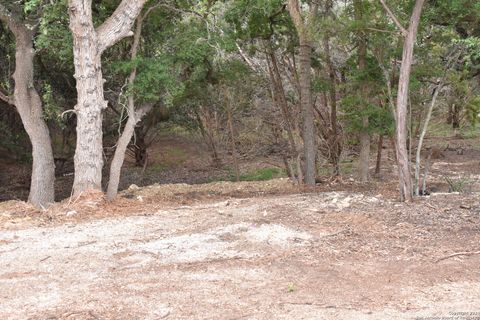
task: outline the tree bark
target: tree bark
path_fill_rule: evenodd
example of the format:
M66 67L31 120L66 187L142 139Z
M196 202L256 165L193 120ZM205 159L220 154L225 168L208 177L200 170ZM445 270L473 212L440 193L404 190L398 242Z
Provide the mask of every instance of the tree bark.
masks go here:
M304 155L305 160L304 171L304 183L310 186L315 186L316 169L315 164L316 150L315 135L314 116L311 91L311 58L312 50L311 24L315 17L318 5L312 3L308 17L304 19L301 14L300 7L298 0L289 0L287 4L288 10L296 28L299 38L300 51L299 52L299 71L300 93L300 102L302 111L303 125Z
M102 112L108 105L104 98L103 85L105 81L102 76L101 63L101 55L105 50L123 38L132 35L131 28L146 0L123 0L112 15L96 30L93 25L91 4L93 0L69 0L70 29L73 37L73 50L74 54L75 78L77 82L77 104L74 108L77 116L77 141L74 159L75 175L72 195L76 196L89 189L101 189L103 159L102 136Z
M236 147L236 143L235 132L233 124L232 105L232 98L227 88L223 87L224 96L226 97L226 104L227 120L230 136L230 140L232 156L233 164L234 164L235 176L237 182L240 181L240 171L237 152Z
M339 165L341 153L341 146L338 127L337 114L337 100L336 78L335 71L331 57L330 42L330 37L327 32L325 36L324 41L325 57L330 85L328 91L328 98L330 102L330 123L329 123L331 130L327 131L328 133L327 139L329 150L329 159L332 165L333 169L332 175L335 180L340 176L340 167ZM331 7L327 7L327 11L330 11ZM328 5L332 5L330 1Z
M267 65L272 85L271 86L272 98L280 108L285 121L289 145L289 153L292 160L296 158L301 151L297 147L294 137L294 122L291 114L288 108L288 104L285 93L284 87L278 66L277 59L274 51L272 48L270 43L264 45L265 46L267 61ZM303 179L299 179L303 176L300 173L302 169L301 167L297 167L297 177L294 177L299 184L303 184ZM292 175L294 175L290 167L291 165L286 158L286 170L291 172Z
M360 182L368 182L369 178L370 143L370 135L368 130L369 122L368 116L362 116L362 127L360 133L360 146L359 169ZM366 37L363 30L359 30L357 33L358 41L358 68L360 73L364 74L366 70L367 46ZM354 0L355 14L355 18L360 24L363 19L363 5L361 0ZM361 110L365 111L368 97L368 84L364 82L360 88L362 100ZM364 78L363 74L362 78Z
M433 109L436 103L437 98L440 91L442 89L443 83L440 83L435 89L431 102L428 109L425 121L423 125L421 133L419 139L416 154L415 171L414 192L416 196L420 195L419 191L420 177L421 153L422 148L424 139L427 132ZM426 177L423 178L426 179Z
M380 134L378 140L377 149L377 153L375 170L375 174L378 178L380 176L381 168L382 153L383 145L383 134Z
M136 111L135 108L135 98L132 92L128 97L127 106L128 118L123 131L118 141L110 167L109 183L107 189L107 200L111 201L117 196L121 173L126 151L134 133L136 124L141 120L143 116L149 112L152 108L154 104L146 104ZM131 50L131 61L133 61L137 58L143 22L148 12L145 15L138 17ZM128 84L130 88L133 87L136 77L137 69L135 66L128 77Z
M55 167L50 135L49 130L43 118L43 114L42 103L39 95L34 86L34 60L35 52L33 46L34 31L25 24L26 22L16 18L12 13L8 13L2 5L0 5L0 19L6 23L14 35L16 43L15 62L15 70L13 77L15 83L13 99L8 102L15 106L21 118L22 122L32 144L32 170L30 190L28 201L36 206L40 208L45 208L54 202L54 191Z
M397 157L400 191L400 201L413 201L413 192L411 172L407 149L407 115L410 77L413 58L413 50L422 11L425 0L416 0L415 6L411 17L409 27L404 42L398 89L396 108L396 153Z

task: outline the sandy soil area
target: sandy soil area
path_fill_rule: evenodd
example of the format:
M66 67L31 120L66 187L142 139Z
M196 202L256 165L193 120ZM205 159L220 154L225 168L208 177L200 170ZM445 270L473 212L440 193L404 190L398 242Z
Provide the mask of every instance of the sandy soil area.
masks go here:
M185 205L152 206L143 190L129 190L127 200L117 203L118 210L128 204L129 215L111 214L112 207L102 216L104 206L89 202L99 216L86 219L76 219L85 207L63 208L64 219L38 217L16 220L4 209L0 227L0 319L349 319L433 319L438 316L447 319L477 319L480 315L480 206L477 195L439 194L421 199L412 204L400 204L381 195L364 195L354 192L327 192L262 195L240 199L227 197L210 201L192 201Z

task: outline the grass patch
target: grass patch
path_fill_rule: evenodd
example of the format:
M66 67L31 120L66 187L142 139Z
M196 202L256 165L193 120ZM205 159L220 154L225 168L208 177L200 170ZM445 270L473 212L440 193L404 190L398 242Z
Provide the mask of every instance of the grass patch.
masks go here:
M480 135L480 128L477 126L473 127L469 126L470 127L465 127L460 130L460 134L462 138L467 139L474 139L479 137Z
M148 169L149 171L155 173L160 173L164 171L170 167L167 164L163 163L155 163L148 167Z
M471 139L480 137L480 126L476 125L476 126L465 125L455 130L452 126L443 122L430 123L427 133L428 137L447 138L453 137L457 134L464 139Z
M264 181L271 180L277 178L286 177L285 170L275 167L270 167L266 168L261 168L249 171L246 173L240 175L240 181ZM207 183L214 182L225 181L236 182L236 178L234 170L232 167L227 167L228 173L222 176L211 177L207 179Z
M241 175L240 177L240 181L263 181L270 180L284 176L284 173L282 169L274 167L270 167L268 168L262 168L254 170L251 171ZM234 177L233 180L235 179Z

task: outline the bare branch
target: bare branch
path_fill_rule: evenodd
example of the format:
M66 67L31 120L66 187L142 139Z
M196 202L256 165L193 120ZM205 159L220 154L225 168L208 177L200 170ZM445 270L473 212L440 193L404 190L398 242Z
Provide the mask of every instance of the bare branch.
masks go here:
M385 2L385 0L379 0L382 5L387 13L400 31L405 38L407 34L408 33L407 31L402 25L398 19Z
M147 0L123 0L111 16L101 25L97 29L99 47L99 51L102 52L122 39L134 35L131 29L136 19Z

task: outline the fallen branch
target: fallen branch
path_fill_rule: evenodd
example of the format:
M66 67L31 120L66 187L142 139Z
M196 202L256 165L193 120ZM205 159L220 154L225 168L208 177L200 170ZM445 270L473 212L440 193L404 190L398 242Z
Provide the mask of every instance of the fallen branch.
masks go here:
M476 251L474 252L460 252L456 253L440 258L435 261L435 263L437 263L439 262L453 257L460 256L464 255L469 256L473 255L480 254L480 251Z

